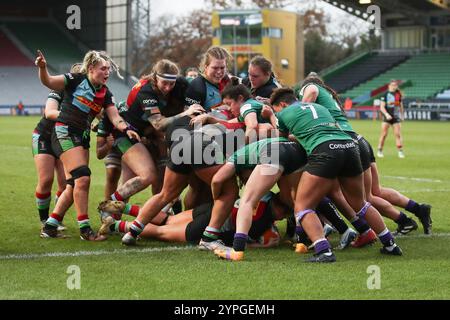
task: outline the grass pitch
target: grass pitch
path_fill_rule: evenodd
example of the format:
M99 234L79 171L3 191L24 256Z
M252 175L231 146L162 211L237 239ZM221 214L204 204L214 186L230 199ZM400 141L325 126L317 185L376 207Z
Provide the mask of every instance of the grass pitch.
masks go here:
M36 176L31 151L31 133L39 117L0 117L0 201L2 205L0 211L0 299L186 299L190 300L217 299L277 299L450 299L450 220L448 216L450 187L450 124L434 122L406 122L403 126L406 160L397 158L392 132L385 144L385 159L377 160L383 185L395 188L416 201L432 203L433 236L423 236L421 227L409 236L397 239L404 252L404 257L386 257L379 253L380 244L361 249L351 249L336 252L338 262L331 265L313 265L302 263L304 256L297 256L287 244L274 249L249 249L242 263L232 263L216 259L213 255L182 244L169 244L156 241L140 241L138 248L123 248L117 235L102 243L81 242L73 208L66 214L65 222L71 239L59 240L44 240L39 238L40 225L34 199ZM99 219L95 209L103 194L104 165L95 158L95 137L92 136L91 161L92 177L90 199L90 219L95 230L99 227ZM353 127L376 147L380 126L380 122L364 121L352 121ZM369 290L367 284L371 275L367 267L376 265L380 268L381 290ZM78 266L80 273L80 289L69 290L71 272L69 266ZM143 203L149 195L148 190L133 198L133 203ZM339 237L333 234L331 242L337 244ZM279 222L280 230L284 230L285 222ZM396 225L388 221L391 231Z

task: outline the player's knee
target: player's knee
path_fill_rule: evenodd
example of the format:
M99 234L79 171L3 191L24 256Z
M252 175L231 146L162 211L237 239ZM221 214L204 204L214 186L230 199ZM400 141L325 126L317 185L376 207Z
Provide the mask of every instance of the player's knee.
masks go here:
M73 178L69 178L71 179L67 179L66 182L66 189L69 188L74 188L75 184L75 182Z
M52 189L53 179L54 178L48 177L43 177L45 178L40 179L39 184L40 189L42 190L46 190L50 191Z
M70 173L77 186L82 188L84 187L88 187L90 183L91 170L86 166L82 166L78 168L71 171Z

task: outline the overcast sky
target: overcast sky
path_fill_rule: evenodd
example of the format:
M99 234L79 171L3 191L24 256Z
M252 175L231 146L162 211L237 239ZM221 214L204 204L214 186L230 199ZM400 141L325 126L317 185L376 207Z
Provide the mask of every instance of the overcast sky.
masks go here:
M156 18L162 15L187 15L191 10L200 9L204 7L204 0L173 0L167 1L151 0L151 11L152 21L154 22ZM344 20L352 20L356 25L357 23L359 29L363 28L367 28L368 25L361 20L348 14L341 10L323 1L317 0L293 0L294 5L284 8L287 10L293 11L302 10L316 3L318 7L323 8L325 12L331 16L332 20L331 26L329 26L329 30L336 30L335 25Z

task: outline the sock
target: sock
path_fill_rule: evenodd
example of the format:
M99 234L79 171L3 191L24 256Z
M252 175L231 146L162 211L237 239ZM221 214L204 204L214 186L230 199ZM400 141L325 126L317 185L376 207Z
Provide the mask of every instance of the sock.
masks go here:
M296 232L296 225L295 216L292 214L288 216L286 224L286 236L290 238L294 237L294 236Z
M47 219L46 223L46 227L55 228L56 228L59 226L63 219L64 218L55 213L52 213L48 219Z
M385 230L378 235L378 237L382 243L384 247L385 247L389 250L391 250L394 246L395 248L395 242L393 237L389 230L386 228Z
M79 215L81 216L77 216L78 223L80 231L81 232L83 232L90 228L90 223L88 215Z
M221 233L220 230L207 226L202 236L202 240L207 242L211 242L216 240L219 239L220 233Z
M64 191L57 191L55 196L55 200L53 201L55 201L55 205L56 205L59 199L63 192Z
M171 202L167 204L161 211L165 213L168 213L172 208L172 204Z
M359 234L363 235L367 233L370 229L370 227L365 220L358 218L360 217L355 217L351 222L351 223L358 232Z
M114 201L124 201L124 199L118 192L117 190L112 196L111 194L111 199Z
M420 205L414 201L410 199L405 209L410 212L416 215L420 213Z
M234 235L233 248L236 251L244 251L246 246L246 243L248 239L248 235L246 234L241 233L237 233Z
M125 221L117 221L112 225L110 227L110 231L124 233L126 233L130 231L129 224Z
M408 217L402 212L400 212L400 217L396 220L394 221L399 225L406 223L408 221Z
M182 212L182 204L181 200L177 200L173 205L172 207L174 214L180 214L178 213Z
M310 244L311 242L308 237L306 233L302 227L303 226L296 226L295 229L295 234L297 238L297 242L300 243L306 244Z
M140 207L136 205L126 204L124 211L124 214L129 215L135 217L137 217L139 214Z
M143 231L143 230L145 227L145 225L140 222L136 219L137 220L134 220L129 229L129 231L133 237L137 238Z
M319 204L317 207L317 212L323 215L333 226L341 235L345 233L347 231L348 227L342 218L334 205L329 198L324 198Z
M42 221L46 221L49 217L49 211L51 199L51 193L44 194L40 194L36 192L35 194L36 198L36 205L38 209L41 222Z
M327 239L318 239L314 244L314 249L316 254L322 254L320 253L330 252L331 247Z

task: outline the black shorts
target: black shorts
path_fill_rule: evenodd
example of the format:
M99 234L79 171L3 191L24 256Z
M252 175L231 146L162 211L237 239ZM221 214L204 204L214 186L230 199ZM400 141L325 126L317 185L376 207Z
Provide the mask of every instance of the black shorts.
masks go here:
M399 116L397 115L390 114L392 118L391 120L387 120L385 116L384 115L383 113L383 122L387 123L391 125L393 125L397 123L401 123L402 122Z
M52 147L55 153L58 158L65 152L76 147L83 147L85 150L90 148L90 130L81 130L59 122L56 123L52 133Z
M361 164L362 164L363 171L365 171L370 168L371 164L375 162L375 158L372 146L370 144L364 137L354 132L346 132L347 134L351 136L354 141L358 143L360 155Z
M352 177L360 175L363 171L361 163L358 145L352 140L331 140L321 144L315 148L308 158L308 163L305 168L305 171L313 175L325 178L332 179L339 177Z
M297 143L293 142L273 142L267 144L260 152L260 164L269 164L277 167L283 170L283 174L284 176L300 170L307 164L307 156L306 152L302 146Z
M54 151L52 147L51 138L50 139L46 138L37 131L35 130L32 135L32 150L33 156L35 156L39 154L47 154L57 158Z
M186 228L185 233L186 241L191 244L198 244L206 227L208 226L211 216L213 205L213 203L208 203L195 207L192 214L194 220L188 224Z
M166 166L174 172L187 175L193 171L215 166L224 163L224 156L220 145L208 136L200 132L192 132L187 136L183 136L179 141L172 143L169 153L169 158Z

